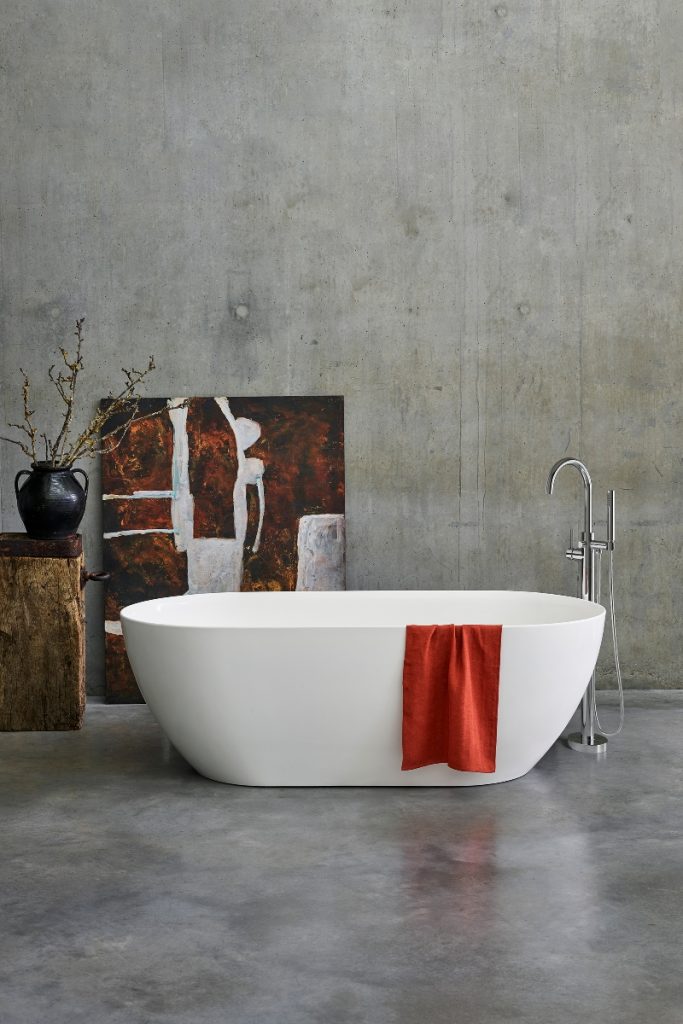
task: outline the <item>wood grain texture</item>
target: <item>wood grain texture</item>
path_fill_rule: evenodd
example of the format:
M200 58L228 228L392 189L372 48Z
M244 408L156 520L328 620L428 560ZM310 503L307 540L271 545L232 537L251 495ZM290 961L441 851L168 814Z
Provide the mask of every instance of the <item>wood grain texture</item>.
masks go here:
M81 728L85 704L84 656L84 621L81 577L83 555L66 558L13 556L0 556L0 731L71 730Z

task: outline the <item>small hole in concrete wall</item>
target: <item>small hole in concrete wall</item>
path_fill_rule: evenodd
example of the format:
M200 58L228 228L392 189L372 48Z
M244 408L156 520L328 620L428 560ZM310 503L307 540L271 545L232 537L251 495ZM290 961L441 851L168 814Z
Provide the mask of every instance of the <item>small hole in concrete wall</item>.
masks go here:
M234 314L236 318L240 320L244 320L248 317L249 313L249 307L245 304L238 304L234 310Z

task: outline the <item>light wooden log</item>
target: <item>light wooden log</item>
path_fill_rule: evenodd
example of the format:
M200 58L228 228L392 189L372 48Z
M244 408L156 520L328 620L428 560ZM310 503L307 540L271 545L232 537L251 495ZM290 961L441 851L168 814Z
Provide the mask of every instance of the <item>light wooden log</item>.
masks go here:
M32 541L22 534L0 534L0 731L71 730L81 728L85 704L84 640L84 607L82 585L83 557L81 536L58 541Z

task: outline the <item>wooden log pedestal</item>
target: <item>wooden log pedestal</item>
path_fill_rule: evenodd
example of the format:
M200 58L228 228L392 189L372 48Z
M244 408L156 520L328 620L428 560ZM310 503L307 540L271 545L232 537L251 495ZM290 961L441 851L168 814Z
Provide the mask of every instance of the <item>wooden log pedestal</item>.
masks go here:
M83 566L82 539L80 535L57 540L33 540L22 534L0 534L0 731L74 730L81 728L85 706Z

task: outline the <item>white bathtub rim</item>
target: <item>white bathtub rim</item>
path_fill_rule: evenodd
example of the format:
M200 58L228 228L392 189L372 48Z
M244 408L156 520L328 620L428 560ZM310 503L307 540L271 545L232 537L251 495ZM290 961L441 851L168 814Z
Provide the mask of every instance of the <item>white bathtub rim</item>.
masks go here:
M153 610L181 601L188 604L201 604L211 597L234 596L238 593L247 600L261 597L265 594L277 594L311 601L315 598L324 601L331 596L338 599L340 594L356 597L362 595L414 597L417 601L423 595L484 595L492 597L549 598L568 604L584 613L576 617L558 621L507 624L503 621L499 623L506 630L544 629L549 627L570 626L577 622L604 617L607 611L603 605L568 595L535 591L490 590L348 590L344 591L306 592L269 591L245 592L220 592L201 594L187 594L151 599L131 604L121 609L120 618L124 628L127 622L161 629L225 631L246 630L273 631L307 629L330 629L334 630L353 629L369 630L404 629L410 622L381 623L318 622L312 621L300 622L262 623L256 620L250 622L210 621L167 621L149 616Z

